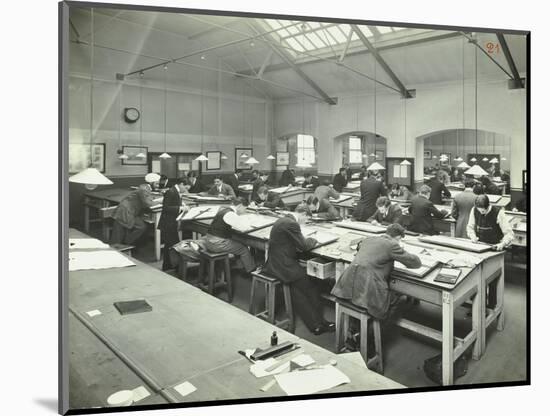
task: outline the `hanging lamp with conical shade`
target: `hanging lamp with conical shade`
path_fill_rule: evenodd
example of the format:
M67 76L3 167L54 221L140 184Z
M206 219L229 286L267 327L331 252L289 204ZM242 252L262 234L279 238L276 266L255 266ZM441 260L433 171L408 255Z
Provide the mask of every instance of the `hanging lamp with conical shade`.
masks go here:
M373 162L372 164L367 167L367 171L374 171L383 170L386 168L377 162Z
M76 174L69 177L69 182L84 184L87 189L91 190L95 189L98 185L110 185L114 183L100 172L100 171L93 167L92 157L93 143L93 116L94 102L93 98L94 82L94 10L92 7L91 12L91 25L90 54L90 138L89 167Z
M143 73L140 73L140 78L139 99L140 111L141 113L139 130L140 140L140 149L142 146L142 131L143 111L143 99L142 95L143 90L141 77L143 76ZM141 151L136 155L136 158L144 159L146 158L146 154Z
M471 166L467 164L467 163L463 161L464 162L462 162L456 166L458 167L456 168L465 169L469 169L470 167Z
M464 173L468 175L481 176L488 176L488 173L482 168L478 165L474 165L469 169L464 172Z
M167 139L167 84L167 72L168 66L166 63L163 68L164 70L164 152L158 158L165 159L171 158L171 155L166 151Z
M408 93L407 92L404 98L404 131L405 153L405 159L403 159L400 163L401 166L411 166L411 163L406 159L407 157L407 97ZM404 56L405 66L403 67L407 68L407 48L405 45L404 51L405 49ZM407 172L407 176L408 178L408 174Z
M274 160L276 159L275 156L274 156L271 154L269 154L266 159L269 160Z

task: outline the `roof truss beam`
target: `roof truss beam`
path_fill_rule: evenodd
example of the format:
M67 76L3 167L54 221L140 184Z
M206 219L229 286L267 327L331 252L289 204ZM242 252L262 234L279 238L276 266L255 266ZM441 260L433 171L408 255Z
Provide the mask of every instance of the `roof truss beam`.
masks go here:
M498 33L496 34L504 54L513 76L514 80L515 88L525 88L524 81L520 76L509 48L507 42L502 33Z

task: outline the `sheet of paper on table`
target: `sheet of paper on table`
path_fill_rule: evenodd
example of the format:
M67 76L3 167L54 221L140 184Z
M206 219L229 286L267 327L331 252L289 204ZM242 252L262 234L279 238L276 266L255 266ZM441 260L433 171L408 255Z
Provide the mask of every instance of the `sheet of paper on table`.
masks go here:
M350 379L341 371L332 365L327 365L322 368L309 370L297 371L275 375L275 378L281 388L288 395L295 395L312 394L338 386L342 384L350 383Z
M301 229L302 233L305 237L309 237L314 238L318 241L319 244L326 244L326 243L338 240L338 235L323 231L310 227L306 226L302 226Z
M283 193L291 191L303 189L299 187L287 186L286 186L284 187L273 188L269 190L270 192L279 193Z
M278 218L271 216L262 215L254 214L244 214L239 217L246 222L247 222L250 227L248 230L240 230L244 232L252 230L256 228L266 227L275 223Z
M339 198L335 198L329 197L330 202L337 203L339 203L347 200L353 197L351 196L353 195L340 195Z
M380 226L358 221L354 221L344 220L339 222L334 222L335 226L353 229L366 232L380 234L386 232L386 227Z
M90 249L109 248L109 245L104 243L98 239L90 238L69 238L69 249Z
M436 235L434 236L428 236L420 237L419 241L440 245L451 247L455 248L479 253L487 251L491 249L490 245L483 243L475 243L471 241L466 239L449 237L445 236Z
M115 268L134 266L135 264L126 257L117 251L113 250L103 250L101 251L77 251L69 253L69 271Z
M253 185L251 184L243 184L238 186L239 189L245 191L249 191L253 190Z
M220 205L211 205L209 206L199 206L190 208L186 213L181 213L177 218L178 222L180 220L207 219L214 218L220 209Z
M183 397L187 396L188 395L197 390L195 386L189 382L188 381L175 385L174 390L175 390Z

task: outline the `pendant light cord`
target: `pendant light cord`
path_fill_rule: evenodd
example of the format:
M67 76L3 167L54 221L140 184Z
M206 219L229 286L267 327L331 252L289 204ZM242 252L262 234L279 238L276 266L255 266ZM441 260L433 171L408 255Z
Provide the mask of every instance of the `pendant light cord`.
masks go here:
M142 81L140 80L139 99L140 111L141 113L139 130L140 142L139 140L140 146L141 148L142 144L142 127L143 115L142 96Z
M91 28L90 51L90 138L89 167L92 167L92 163L93 159L92 155L93 145L93 126L94 108L93 104L94 82L94 8L91 8Z
M478 152L478 78L477 57L477 48L475 48L474 63L475 61L475 135L476 155Z
M164 75L164 151L166 154L167 140L166 128L167 122L167 68L165 65L164 70L165 74Z

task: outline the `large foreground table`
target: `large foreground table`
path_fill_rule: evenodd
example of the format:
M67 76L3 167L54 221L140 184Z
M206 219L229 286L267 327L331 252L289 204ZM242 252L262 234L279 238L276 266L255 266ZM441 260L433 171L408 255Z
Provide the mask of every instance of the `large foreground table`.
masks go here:
M172 402L194 402L207 400L275 397L285 395L277 384L265 393L259 390L271 377L256 379L249 371L250 362L236 352L243 349L268 346L271 333L277 329L280 342L289 341L296 342L321 365L336 358L338 368L350 378L351 383L332 388L326 393L394 389L403 386L365 368L360 367L326 350L282 330L171 276L133 259L137 266L113 269L75 271L69 273L69 306L73 332L75 327L85 335L69 337L70 364L71 374L84 374L100 385L79 384L78 389L90 389L90 401L84 404L76 402L70 404L75 407L105 406L108 395L119 390L136 388L140 381L152 395L145 403ZM152 307L153 311L121 316L113 305L115 301L145 299ZM173 386L189 380L198 390L182 398ZM107 375L110 364L104 362L108 351L112 351L112 372ZM90 334L102 342L82 342L83 337ZM70 237L86 237L81 232L70 230ZM98 309L102 313L91 318L86 312ZM77 389L77 385L71 385L71 389ZM86 396L85 391L78 396Z

